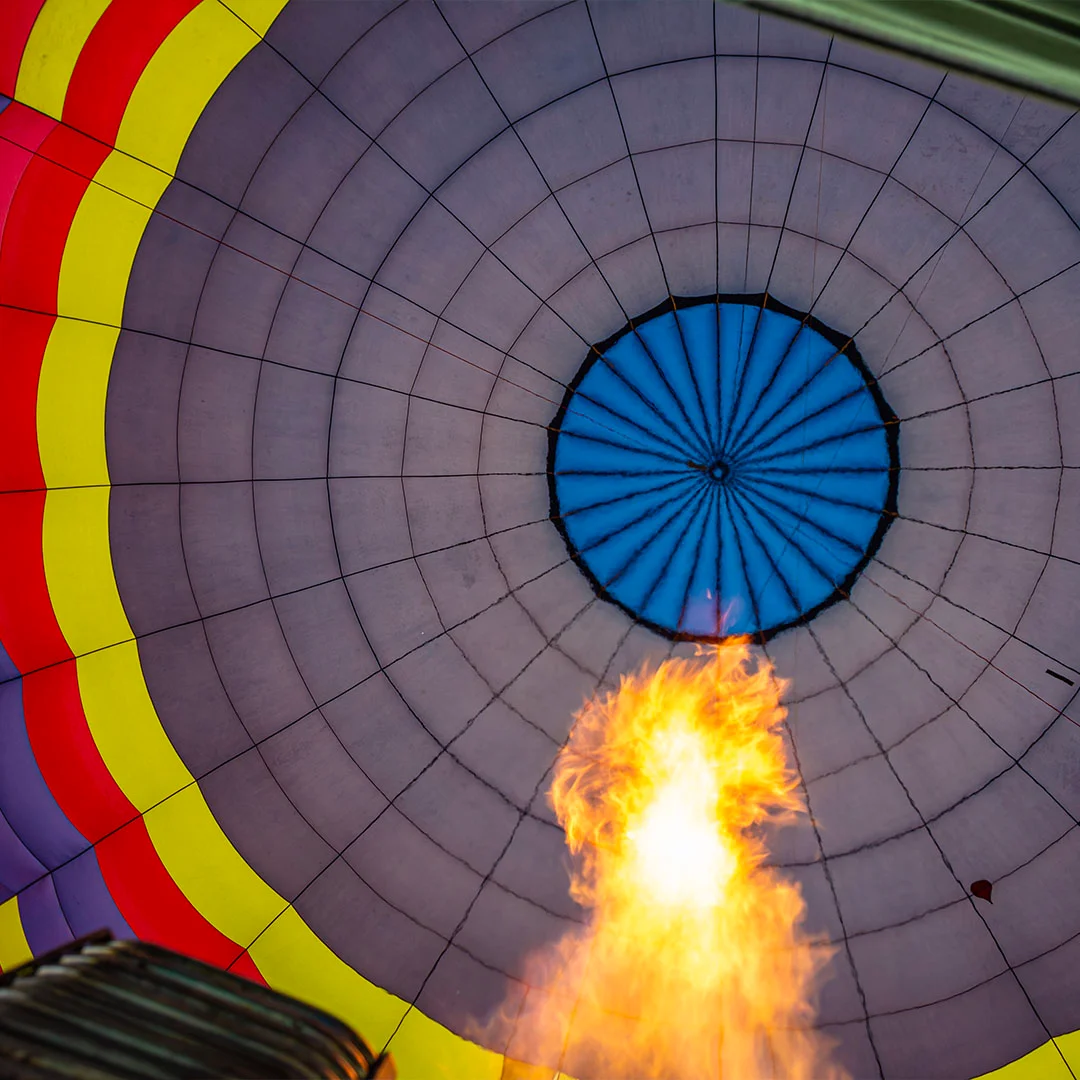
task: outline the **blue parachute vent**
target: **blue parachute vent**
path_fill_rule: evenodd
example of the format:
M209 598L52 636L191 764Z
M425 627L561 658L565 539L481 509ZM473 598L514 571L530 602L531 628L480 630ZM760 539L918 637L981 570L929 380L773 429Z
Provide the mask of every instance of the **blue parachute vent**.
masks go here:
M593 349L565 394L549 438L551 516L597 593L663 635L713 642L737 635L767 637L809 618L847 593L895 518L898 471L898 421L850 339L774 300L760 295L676 298L645 314Z

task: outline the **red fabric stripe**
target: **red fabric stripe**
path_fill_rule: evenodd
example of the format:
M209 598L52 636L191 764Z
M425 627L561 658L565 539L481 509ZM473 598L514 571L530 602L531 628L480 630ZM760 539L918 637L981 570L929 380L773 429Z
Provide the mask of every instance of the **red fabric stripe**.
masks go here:
M7 494L0 495L0 587L0 637L12 661L22 673L70 658L72 654L58 626L52 609L45 577L42 550L42 520L45 498L43 491Z
M138 816L138 811L122 792L109 772L94 741L87 723L81 702L75 660L70 660L23 677L24 712L28 735L35 758L50 790L72 825L92 843Z
M139 818L95 845L103 876L109 891L130 927L139 938L160 944L222 967L227 967L238 959L240 947L218 931L195 909L172 879L157 854L142 819Z
M88 37L74 69L65 98L63 120L88 134L113 144L130 96L145 67L168 35L200 0L113 0Z
M18 71L26 43L44 0L5 0L0 9L0 92L11 99L14 95Z
M42 558L43 491L0 494L0 633L14 662L24 674L24 711L32 749L50 790L74 826L93 842L107 887L134 933L224 967L238 961L246 975L255 968L241 948L215 929L184 896L157 855L141 817L111 776L92 738L81 703L76 666L53 613ZM56 310L59 270L70 227L82 197L110 147L60 125L46 131L42 123L17 112L9 122L0 115L0 132L36 154L27 162L16 153L7 176L14 189L0 246L0 303L52 314ZM154 50L176 23L185 4L175 0L138 4L114 3L93 33L76 66L78 78L68 93L73 118L99 133L120 122L129 92ZM25 444L1 475L21 486L27 479L42 484L36 449L36 390L52 316L10 312L0 326L5 356L4 397L0 421L9 439ZM137 34L122 24L139 12ZM0 54L13 69L13 47ZM174 24L168 26L159 9L167 10ZM143 50L134 61L127 50ZM20 12L32 6L17 0Z
M58 280L63 251L74 215L92 177L110 149L62 126L57 126L41 143L38 154L27 166L11 204L0 250L0 299L5 304L47 312L56 312Z
M44 484L38 451L36 432L36 402L41 360L55 317L0 307L0 385L3 389L0 405L0 492L39 490ZM30 538L5 535L13 526L27 529L27 525L21 519L17 526L4 514L5 529L0 530L0 575L5 567L21 569L11 585L21 595L29 588L39 589L37 596L48 603L38 565L22 561L10 563L4 553L9 545L16 544L25 555L35 554L37 564L41 563L40 540L40 508L37 508L37 523L30 531ZM33 653L41 660L31 666L39 666L63 655L49 647ZM23 575L33 566L34 582L21 580ZM0 612L4 611L5 598L0 595ZM5 617L0 613L0 627Z
M36 439L36 400L40 362L54 319L50 317L29 314L7 308L0 308L0 383L3 387L3 401L0 410L0 490L40 488L43 484ZM0 245L4 244L4 227L12 201L37 148L56 125L56 121L14 102L0 114ZM18 239L12 239L13 253L18 246ZM5 294L0 293L0 300L11 302Z

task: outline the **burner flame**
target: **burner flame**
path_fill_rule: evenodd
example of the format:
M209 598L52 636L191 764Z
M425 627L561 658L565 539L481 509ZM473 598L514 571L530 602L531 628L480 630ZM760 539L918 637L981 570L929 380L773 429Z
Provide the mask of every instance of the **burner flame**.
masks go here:
M784 687L765 660L752 664L746 643L713 648L694 661L673 660L623 679L618 690L586 704L557 763L550 797L575 861L570 894L589 912L586 926L529 959L526 981L531 985L508 1050L513 1058L544 1062L584 1077L677 1077L693 1080L753 1080L760 1077L811 1080L843 1076L828 1064L828 1041L812 1028L817 977L832 953L802 930L804 905L799 888L767 865L761 826L790 821L802 808L779 728L785 713L778 700Z

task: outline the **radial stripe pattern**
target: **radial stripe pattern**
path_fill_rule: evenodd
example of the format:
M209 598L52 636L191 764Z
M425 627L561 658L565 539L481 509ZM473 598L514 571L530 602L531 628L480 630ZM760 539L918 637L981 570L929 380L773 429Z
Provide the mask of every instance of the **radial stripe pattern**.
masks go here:
M551 435L552 516L597 591L658 632L677 637L715 641L734 634L766 638L811 616L848 593L855 577L876 550L896 510L898 422L851 341L814 320L762 297L678 299L634 321L609 341L596 346L567 391Z

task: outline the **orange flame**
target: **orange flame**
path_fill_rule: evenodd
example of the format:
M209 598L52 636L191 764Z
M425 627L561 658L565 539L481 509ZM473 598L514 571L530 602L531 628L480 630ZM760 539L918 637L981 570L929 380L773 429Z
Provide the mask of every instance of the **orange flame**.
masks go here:
M570 893L591 912L587 927L530 960L527 978L532 986L509 1049L512 1058L546 1062L580 1075L739 1080L772 1077L806 1080L843 1075L827 1065L828 1042L812 1030L814 981L829 954L799 929L805 909L799 889L766 866L760 825L790 819L801 807L778 727L785 714L778 700L784 687L764 660L753 666L745 643L712 649L702 661L667 661L653 672L624 677L617 691L587 704L578 715L571 739L558 758L550 798L576 861Z

